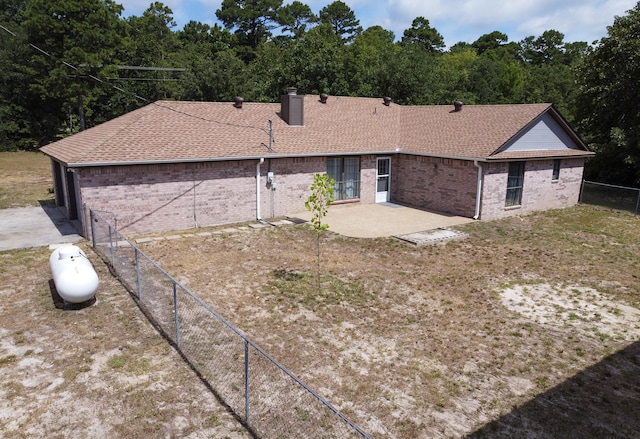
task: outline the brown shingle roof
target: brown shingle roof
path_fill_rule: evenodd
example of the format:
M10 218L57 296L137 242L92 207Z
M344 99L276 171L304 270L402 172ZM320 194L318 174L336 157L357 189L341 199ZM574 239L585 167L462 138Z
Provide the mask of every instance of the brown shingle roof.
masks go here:
M453 106L428 106L406 107L404 119L404 140L409 150L419 149L420 152L443 156L482 158L488 157L506 143L531 122L551 108L550 104L530 104L526 105L466 105L460 112L453 111Z
M317 96L307 95L304 100L304 127L290 126L279 117L280 103L245 103L240 110L229 103L159 101L44 147L42 151L69 165L79 166L97 164L194 161L275 156L321 155L358 153L389 153L399 150L407 153L466 158L488 158L530 123L547 111L556 111L548 104L465 106L460 112L453 112L453 106L385 106L380 98L329 97L326 104L320 103ZM273 152L269 153L268 119L273 121Z

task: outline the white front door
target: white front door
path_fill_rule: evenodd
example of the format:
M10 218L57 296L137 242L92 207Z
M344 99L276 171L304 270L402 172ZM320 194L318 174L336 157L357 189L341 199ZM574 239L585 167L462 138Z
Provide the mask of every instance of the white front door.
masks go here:
M390 157L382 157L377 159L376 188L376 197L375 202L378 203L388 202L390 199L390 185L391 181L390 176Z

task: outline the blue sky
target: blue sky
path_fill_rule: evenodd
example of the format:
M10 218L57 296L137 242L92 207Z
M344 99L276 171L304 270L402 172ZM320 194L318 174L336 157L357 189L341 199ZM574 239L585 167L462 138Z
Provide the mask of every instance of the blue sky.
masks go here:
M637 4L637 0L442 0L342 0L352 8L364 29L377 24L393 32L399 40L405 29L410 28L414 18L422 16L429 20L430 24L443 35L446 45L450 46L460 41L472 42L482 35L496 30L507 34L510 41L519 41L528 36L540 36L545 30L554 29L565 34L565 42L585 41L590 43L607 35L606 27L613 23L615 16L624 15ZM215 11L220 8L222 0L163 0L164 4L172 9L179 30L190 20L211 24L217 23ZM150 4L151 0L115 0L125 7L124 16L141 15ZM334 0L301 0L316 13Z

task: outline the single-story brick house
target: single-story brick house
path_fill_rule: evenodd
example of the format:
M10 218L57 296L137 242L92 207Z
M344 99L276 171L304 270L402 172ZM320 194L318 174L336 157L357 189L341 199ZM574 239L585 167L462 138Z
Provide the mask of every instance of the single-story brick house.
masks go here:
M45 146L41 150L51 158L56 203L65 209L69 218L80 220L87 231L87 208L112 211L117 217L119 230L132 234L184 229L277 217L302 211L315 173L327 173L336 180L335 202L375 203L388 201L414 207L480 219L492 219L539 210L571 206L578 202L585 159L593 155L551 104L486 105L400 106L388 99L299 95L292 88L279 103L245 103L238 97L234 103L158 101L100 125Z

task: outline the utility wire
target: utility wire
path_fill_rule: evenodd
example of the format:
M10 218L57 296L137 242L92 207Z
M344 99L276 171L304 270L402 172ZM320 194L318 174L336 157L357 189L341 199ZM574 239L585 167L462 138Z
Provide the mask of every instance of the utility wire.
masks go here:
M57 62L62 64L78 73L90 78L93 80L144 102L186 116L200 120L221 125L239 128L254 129L262 131L270 135L269 130L257 126L237 124L219 121L199 116L161 104L158 101L154 102L137 94L124 89L118 86L93 75L83 72L77 67L53 55L41 48L30 42L26 41L25 43L35 50ZM20 39L18 35L0 23L0 28L15 38Z

